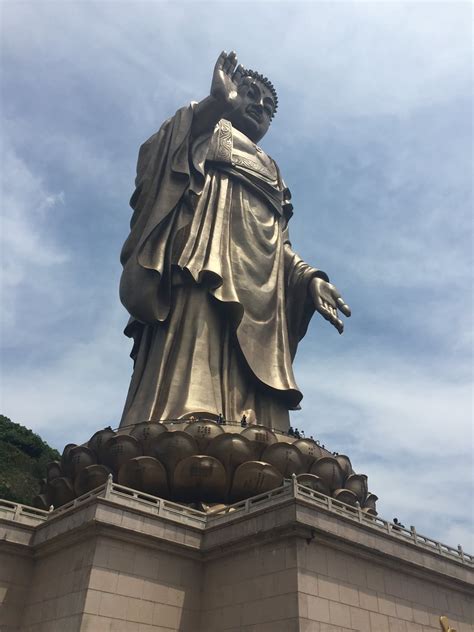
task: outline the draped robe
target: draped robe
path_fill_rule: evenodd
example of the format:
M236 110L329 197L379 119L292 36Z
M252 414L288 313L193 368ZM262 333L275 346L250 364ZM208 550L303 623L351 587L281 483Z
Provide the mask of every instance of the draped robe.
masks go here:
M131 316L124 333L134 339L132 354L134 370L120 426L135 424L145 420L176 419L192 412L222 414L229 420L238 420L244 412L250 420L283 430L289 427L289 410L298 408L302 395L295 382L292 365L298 342L304 335L314 310L308 291L308 283L315 275L328 280L326 275L304 263L291 249L287 225L292 213L289 193L280 176L276 163L248 138L223 118L210 133L194 138L191 133L194 109L192 105L177 111L141 148L137 168L136 189L131 199L133 212L130 234L122 250L121 260L124 268L120 288L121 299Z

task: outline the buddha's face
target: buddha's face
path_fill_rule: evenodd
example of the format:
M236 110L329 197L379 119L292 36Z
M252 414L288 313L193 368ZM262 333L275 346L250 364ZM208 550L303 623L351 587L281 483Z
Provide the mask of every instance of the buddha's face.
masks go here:
M267 132L276 106L274 100L272 93L265 84L250 77L244 77L239 86L238 91L241 98L240 106L227 117L236 128L250 138L253 142L257 143Z

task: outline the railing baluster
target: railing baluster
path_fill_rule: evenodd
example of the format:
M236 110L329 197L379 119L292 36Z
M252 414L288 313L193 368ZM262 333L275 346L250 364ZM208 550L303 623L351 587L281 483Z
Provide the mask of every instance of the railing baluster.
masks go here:
M107 480L104 491L104 498L109 499L113 490L113 477L112 473L110 473L107 478Z
M323 508L369 527L384 531L392 537L404 538L419 547L431 550L444 557L455 558L464 564L473 565L474 556L464 552L461 545L455 548L419 534L413 525L410 529L400 528L396 532L390 523L376 516L367 516L359 506L353 507L298 483L295 474L280 487L228 506L220 512L212 515L196 510L114 483L112 475L109 475L105 484L56 509L52 505L47 511L0 499L0 508L11 520L21 521L24 516L36 517L45 521L51 516L61 514L81 505L92 498L101 496L110 499L115 493L119 496L158 507L158 516L174 517L172 515L189 516L205 525L209 521L228 516L232 513L249 513L254 506L258 509L268 506L268 502L280 499L285 502L289 496L304 499Z

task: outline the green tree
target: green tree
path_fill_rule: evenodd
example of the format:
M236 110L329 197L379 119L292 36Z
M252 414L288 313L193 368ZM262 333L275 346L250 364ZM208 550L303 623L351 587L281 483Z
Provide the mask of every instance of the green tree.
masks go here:
M31 505L34 497L39 493L42 479L46 478L46 465L51 461L58 460L60 456L57 450L53 449L36 434L22 425L13 422L7 417L0 415L0 498L24 504Z

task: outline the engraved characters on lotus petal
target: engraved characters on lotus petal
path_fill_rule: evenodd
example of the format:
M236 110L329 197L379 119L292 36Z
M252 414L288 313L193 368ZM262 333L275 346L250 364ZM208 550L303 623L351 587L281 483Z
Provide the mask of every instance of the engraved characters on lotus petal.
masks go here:
M198 449L200 453L205 453L211 441L225 432L223 428L215 422L210 420L200 420L189 423L184 430L195 439L198 445Z
M227 486L227 477L224 466L218 460L213 457L205 455L193 455L182 460L178 464L174 473L173 488L173 496L183 501L193 501L197 499L201 499L208 502L220 502L225 495Z

